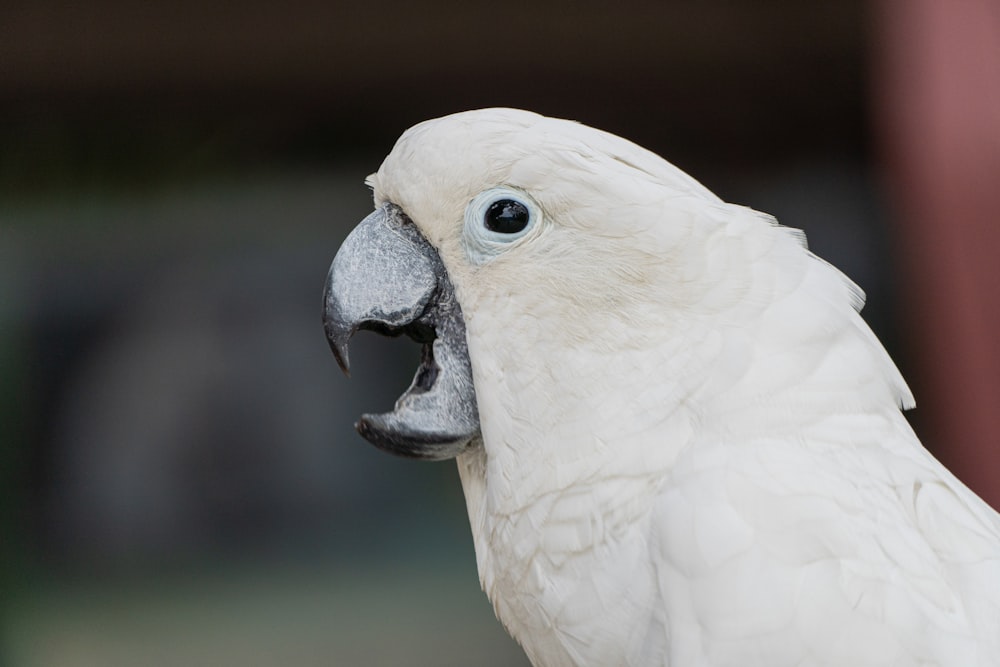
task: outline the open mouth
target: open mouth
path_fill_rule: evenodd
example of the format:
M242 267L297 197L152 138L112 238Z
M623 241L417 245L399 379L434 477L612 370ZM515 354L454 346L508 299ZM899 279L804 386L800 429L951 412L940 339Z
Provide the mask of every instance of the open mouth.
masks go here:
M359 330L370 330L389 337L405 336L422 344L421 360L412 382L389 413L363 415L355 426L360 434L377 447L402 456L434 460L451 458L465 450L479 435L478 412L467 349L464 320L451 283L437 253L399 208L387 203L370 215L346 238L331 267L324 296L324 326L332 351L343 371L348 372L347 341Z
M436 338L436 334L432 326L417 320L401 327L373 321L363 322L358 326L358 330L367 330L372 331L380 335L393 338L403 336L422 344L421 351L420 364L411 385L403 395L410 393L421 393L429 391L433 386L440 370L434 361L433 343Z
M428 313L419 320L400 327L377 322L363 322L358 328L391 337L405 336L422 344L420 362L410 386L402 393L389 413L363 414L355 426L361 436L378 447L397 455L434 460L450 458L464 450L478 430L478 418L464 338L464 323L461 327L461 340L455 338L455 319L440 319L436 302L432 303ZM427 323L425 319L433 319L445 335L440 338L436 329Z

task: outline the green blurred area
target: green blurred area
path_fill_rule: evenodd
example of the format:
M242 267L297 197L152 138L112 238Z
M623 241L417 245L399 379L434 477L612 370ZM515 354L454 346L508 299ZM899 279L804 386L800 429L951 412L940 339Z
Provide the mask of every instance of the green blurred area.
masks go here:
M281 567L224 569L154 580L106 580L87 582L46 581L8 607L7 644L10 664L28 667L105 667L113 665L175 666L180 665L252 666L289 665L504 665L527 664L495 620L488 602L469 583L476 579L471 559L447 564L439 563L406 568L372 568L356 563L339 569L302 571Z

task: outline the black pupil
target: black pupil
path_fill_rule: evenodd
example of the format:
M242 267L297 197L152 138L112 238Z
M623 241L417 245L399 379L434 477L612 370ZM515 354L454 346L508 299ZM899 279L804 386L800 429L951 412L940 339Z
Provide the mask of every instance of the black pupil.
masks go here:
M495 232L507 234L517 233L525 229L529 223L530 213L525 205L515 200L509 199L501 199L490 205L485 214L484 222L487 229Z

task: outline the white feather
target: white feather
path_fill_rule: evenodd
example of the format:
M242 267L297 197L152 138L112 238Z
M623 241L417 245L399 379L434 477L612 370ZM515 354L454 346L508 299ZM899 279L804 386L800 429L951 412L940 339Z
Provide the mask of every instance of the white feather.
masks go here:
M1000 665L1000 518L922 448L898 409L914 402L895 365L858 314L864 294L833 267L806 251L803 236L752 210L724 203L683 172L633 143L581 125L514 110L482 110L422 123L404 134L371 181L377 203L390 201L402 207L441 254L464 310L484 444L459 458L482 583L500 618L536 665L735 665L742 667L794 665ZM544 211L544 229L487 261L468 257L462 235L467 205L480 193L499 186L526 192Z

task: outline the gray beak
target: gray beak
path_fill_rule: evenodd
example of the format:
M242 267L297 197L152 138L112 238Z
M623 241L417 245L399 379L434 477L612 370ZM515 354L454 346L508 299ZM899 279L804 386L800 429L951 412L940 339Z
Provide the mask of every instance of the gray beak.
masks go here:
M348 341L358 330L366 329L390 336L406 335L423 344L421 363L412 382L389 413L363 415L355 427L361 435L377 447L402 456L431 460L450 459L465 450L479 435L479 419L468 354L464 320L447 274L438 254L399 207L386 203L362 221L344 241L330 268L324 294L323 325L334 356L344 372L349 374Z

